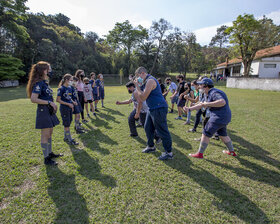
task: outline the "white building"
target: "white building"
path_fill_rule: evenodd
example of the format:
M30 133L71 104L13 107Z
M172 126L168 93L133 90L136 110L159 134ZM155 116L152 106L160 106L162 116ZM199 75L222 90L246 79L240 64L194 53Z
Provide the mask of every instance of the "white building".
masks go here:
M280 45L274 47L263 49L258 51L252 63L250 75L253 76L260 78L280 78ZM217 66L214 70L214 71L216 75L220 74L224 76L242 76L244 71L244 66L242 62L241 58L235 58L233 59L225 62L218 65Z

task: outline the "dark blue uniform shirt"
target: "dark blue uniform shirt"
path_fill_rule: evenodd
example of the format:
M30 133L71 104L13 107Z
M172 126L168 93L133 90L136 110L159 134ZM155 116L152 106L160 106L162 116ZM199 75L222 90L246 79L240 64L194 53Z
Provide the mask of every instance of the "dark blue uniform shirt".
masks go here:
M57 96L60 96L62 101L66 102L67 103L72 103L72 88L71 86L67 87L66 86L62 86L58 89Z
M77 89L75 87L71 86L72 94L72 100L76 102L78 101L78 96Z
M92 90L93 94L98 94L97 90L97 86L96 85L95 80L90 80L89 83L91 85L93 92Z
M34 93L38 94L38 98L42 100L51 101L53 102L53 91L48 84L46 80L42 80L44 81L40 81L36 83L33 87L32 93Z
M228 99L226 95L223 91L220 90L215 88L211 88L208 93L207 102L213 102L220 99L224 99L226 103L223 107L210 107L209 109L210 113L210 117L209 121L212 122L220 124L228 124L231 120L231 111L229 107L229 104Z

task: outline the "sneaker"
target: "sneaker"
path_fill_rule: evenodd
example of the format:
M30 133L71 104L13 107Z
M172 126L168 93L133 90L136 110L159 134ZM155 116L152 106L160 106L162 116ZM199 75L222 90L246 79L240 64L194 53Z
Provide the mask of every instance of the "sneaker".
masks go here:
M151 147L147 146L142 152L142 153L146 153L155 152L156 150L156 148L155 147Z
M223 150L223 153L226 154L236 157L234 156L237 156L235 152L233 151Z
M47 156L44 160L44 164L46 165L50 165L53 166L58 164L58 163L54 161L48 156L48 158Z
M203 153L200 153L198 152L194 154L189 154L189 156L196 158L202 159L203 157Z
M96 118L96 113L94 112L93 113L93 114Z
M192 128L193 129L189 129L188 132L192 132L192 133L196 132L196 130Z
M169 153L166 152L162 153L162 155L157 159L161 160L164 160L173 159L173 153L171 152Z
M95 111L98 112L100 111L96 108Z
M190 125L190 122L187 121L182 124L186 125Z
M138 134L130 134L130 137L138 137Z
M180 116L179 116L174 119L178 120L180 120L184 119Z
M82 121L83 123L87 123L89 122L85 119L83 119Z
M86 132L82 129L80 128L77 128L76 131L77 134L81 134Z
M173 113L173 110L171 110L167 113Z
M69 144L74 145L79 145L78 141L77 143L73 138L70 143L69 141Z
M194 141L201 141L201 138L194 138Z
M54 154L52 151L49 155L50 159L53 158L57 158L62 156L64 155L60 153L58 154Z
M157 138L156 140L156 144L160 144L162 141L162 139L161 138Z

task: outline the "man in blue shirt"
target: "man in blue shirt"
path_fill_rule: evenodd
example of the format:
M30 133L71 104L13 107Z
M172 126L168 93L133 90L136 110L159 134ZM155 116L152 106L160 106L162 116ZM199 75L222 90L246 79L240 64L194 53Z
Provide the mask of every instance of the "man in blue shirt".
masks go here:
M139 77L134 81L138 94L139 98L147 103L149 110L148 110L144 127L148 141L147 142L147 147L141 152L145 153L154 152L156 149L154 145L154 137L156 133L162 140L163 146L166 152L162 154L159 158L161 160L173 159L172 146L172 141L171 136L169 132L167 124L167 120L168 106L162 94L160 86L157 80L151 75L147 74L147 70L143 67L139 67L135 72L136 77ZM140 85L142 85L140 89Z
M204 78L199 82L197 82L204 93L207 97L207 100L199 104L200 108L209 108L210 113L210 117L207 123L203 129L202 137L201 140L198 152L194 154L188 154L192 157L197 158L203 158L203 154L209 143L209 139L217 132L223 142L227 146L228 150L224 150L223 153L233 156L237 156L236 155L233 148L232 142L230 138L227 134L227 126L231 119L231 111L229 107L229 103L226 94L222 91L218 89L214 88L214 84L212 80L208 78Z

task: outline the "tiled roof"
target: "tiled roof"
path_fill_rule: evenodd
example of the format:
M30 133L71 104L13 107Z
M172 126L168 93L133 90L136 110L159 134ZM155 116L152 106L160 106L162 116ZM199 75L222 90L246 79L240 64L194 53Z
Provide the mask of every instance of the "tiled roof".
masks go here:
M254 59L258 59L266 57L269 57L280 54L280 45L277 46L268 48L257 51L256 55ZM217 65L217 67L221 67L242 62L242 59L240 58L235 58L230 60L227 62L229 63L225 62Z

